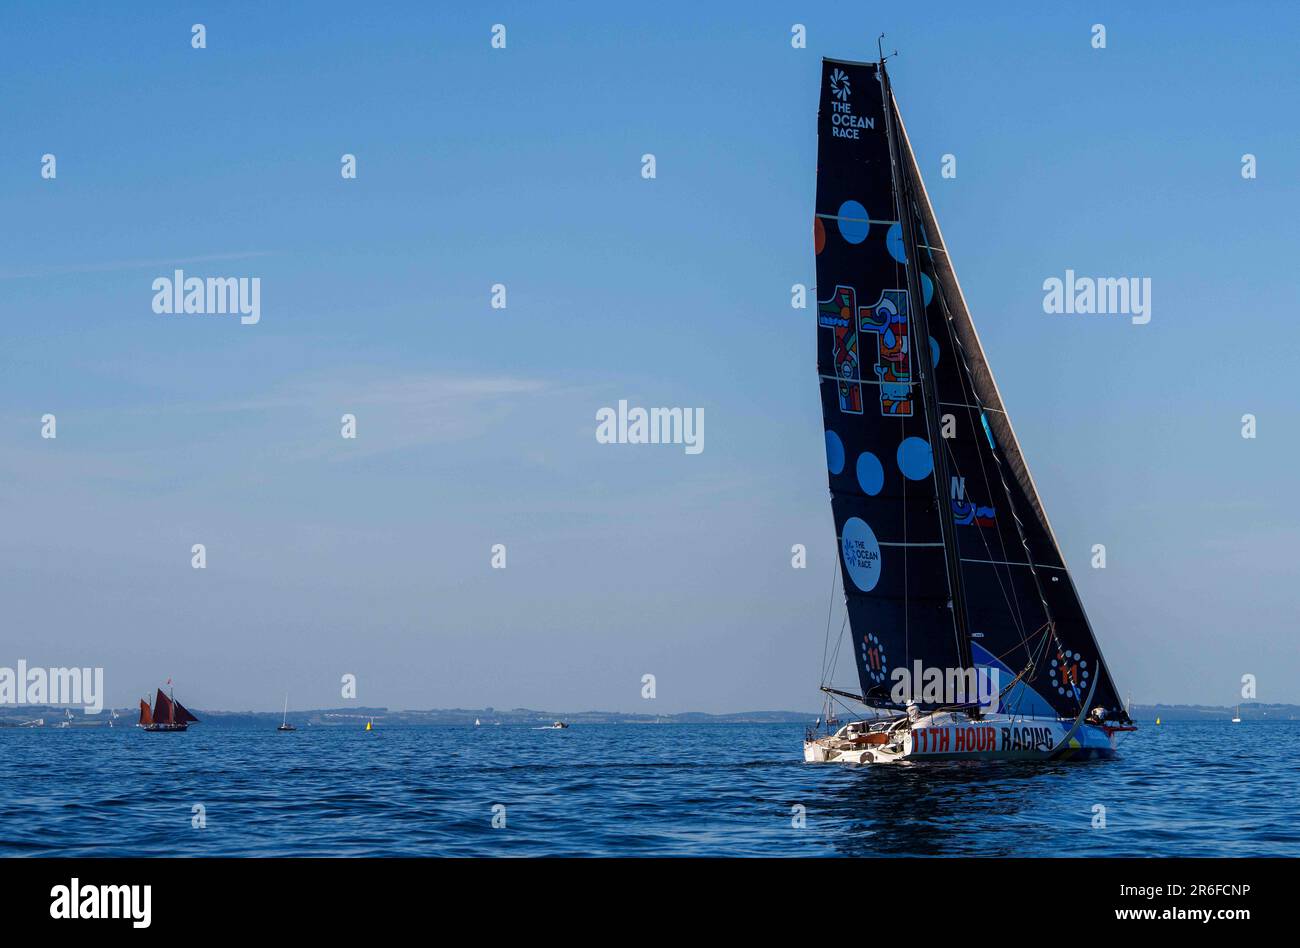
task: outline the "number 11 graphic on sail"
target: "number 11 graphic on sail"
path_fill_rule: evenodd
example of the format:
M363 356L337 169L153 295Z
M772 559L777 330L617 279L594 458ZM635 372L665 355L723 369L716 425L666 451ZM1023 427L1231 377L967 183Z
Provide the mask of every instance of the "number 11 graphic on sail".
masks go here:
M907 293L899 289L882 290L874 306L857 308L857 292L851 287L839 285L828 300L818 300L819 326L832 333L834 360L839 389L841 412L860 414L863 410L859 350L859 340L868 333L875 338L875 382L879 387L879 403L881 414L911 416L913 412Z

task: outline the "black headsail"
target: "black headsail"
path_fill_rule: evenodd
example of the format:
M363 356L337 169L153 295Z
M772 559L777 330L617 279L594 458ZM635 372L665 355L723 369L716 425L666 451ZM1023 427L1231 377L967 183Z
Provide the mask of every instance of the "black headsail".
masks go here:
M1005 687L1018 674L1023 683L1003 695L1004 711L1074 718L1083 704L1105 707L1109 720L1127 720L1043 510L966 308L882 65L824 61L820 114L817 204L818 352L831 488L850 620L863 693L872 704L887 704L890 671L920 660L927 667L998 667ZM923 367L914 357L923 351L930 357ZM924 310L907 304L921 296ZM928 333L928 347L914 342Z

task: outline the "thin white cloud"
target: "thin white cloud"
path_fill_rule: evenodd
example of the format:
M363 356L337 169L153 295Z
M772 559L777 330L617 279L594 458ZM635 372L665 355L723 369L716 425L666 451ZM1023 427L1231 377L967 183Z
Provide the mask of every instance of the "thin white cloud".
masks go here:
M433 408L518 395L537 394L551 387L545 381L508 377L408 376L361 379L319 379L294 383L272 394L239 402L214 406L209 410L236 411L296 408L313 409L342 402L360 406L424 407Z
M270 251L239 251L178 258L166 258L150 260L116 261L74 264L23 271L0 271L0 280L36 278L84 273L115 272L139 269L149 269L191 264L263 257L272 255Z

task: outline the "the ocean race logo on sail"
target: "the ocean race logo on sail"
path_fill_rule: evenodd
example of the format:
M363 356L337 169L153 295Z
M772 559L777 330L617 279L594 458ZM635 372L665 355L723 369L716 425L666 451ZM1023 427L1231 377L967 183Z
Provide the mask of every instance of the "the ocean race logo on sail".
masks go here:
M900 666L891 671L892 686L890 697L893 703L903 707L914 702L929 705L977 705L982 712L992 714L998 712L1000 691L1000 673L997 667L981 666L970 668L950 668L927 667L918 659L911 668Z
M1047 314L1130 315L1134 325L1145 325L1151 319L1151 279L1147 277L1077 277L1073 269L1066 269L1064 278L1050 277L1042 283L1044 292L1043 309Z
M99 714L103 709L103 668L29 667L25 660L19 659L15 668L0 667L0 705L37 705L82 706L85 714Z
M704 433L703 408L655 407L648 409L636 406L629 408L627 400L619 400L617 409L603 406L596 413L597 426L595 436L599 444L683 444L686 455L698 455L704 450Z
M850 94L850 84L848 75L842 70L837 67L832 72L829 80L831 88L831 92L834 97L842 102L847 102Z
M832 136L837 138L858 139L862 129L875 130L875 117L859 116L854 114L849 100L851 93L849 75L837 67L830 74L828 79L831 97L831 114Z

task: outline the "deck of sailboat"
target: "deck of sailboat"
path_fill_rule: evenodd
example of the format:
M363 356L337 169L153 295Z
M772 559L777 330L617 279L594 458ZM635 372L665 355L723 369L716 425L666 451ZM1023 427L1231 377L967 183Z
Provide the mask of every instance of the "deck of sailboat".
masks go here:
M820 737L808 734L803 745L805 762L831 762L861 764L908 763L923 761L986 761L1007 760L1030 761L1089 760L1114 757L1117 745L1116 731L1095 724L1052 718L1034 718L997 714L974 717L958 712L937 712L932 714L850 722L832 734Z

